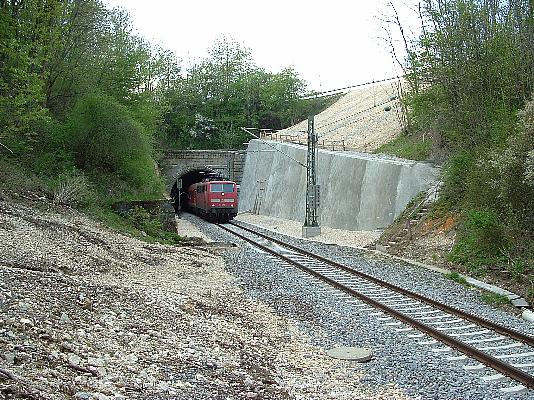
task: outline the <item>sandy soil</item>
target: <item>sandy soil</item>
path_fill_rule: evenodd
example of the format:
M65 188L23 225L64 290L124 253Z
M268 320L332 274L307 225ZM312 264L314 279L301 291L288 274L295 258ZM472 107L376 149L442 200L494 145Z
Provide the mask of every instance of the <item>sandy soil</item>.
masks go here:
M208 243L213 241L207 237L204 233L200 231L200 229L191 222L185 219L181 218L177 216L176 221L177 233L181 236L187 238L199 238Z
M366 246L378 238L382 231L350 231L326 227L322 226L320 235L312 238L315 241L332 244L344 245L357 248ZM239 213L236 220L254 224L276 232L296 237L302 237L302 230L303 222L288 220L267 216L248 213Z
M319 135L319 145L324 141L337 141L344 140L346 146L358 151L371 152L399 135L402 129L399 117L400 109L400 103L398 99L398 80L362 87L349 92L327 109L315 116L315 128ZM306 136L307 121L303 121L296 125L279 132L281 133ZM392 110L385 111L388 105Z

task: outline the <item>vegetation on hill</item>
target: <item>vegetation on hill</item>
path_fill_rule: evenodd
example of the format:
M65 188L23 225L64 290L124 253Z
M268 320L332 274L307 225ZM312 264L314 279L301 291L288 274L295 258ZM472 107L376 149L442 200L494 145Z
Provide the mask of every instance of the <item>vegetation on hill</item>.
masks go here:
M117 200L161 198L164 188L156 168L157 154L155 147L201 148L240 147L246 139L239 127L283 128L319 106L320 102L299 100L307 86L292 69L273 74L255 65L250 52L240 44L224 37L217 41L206 59L183 72L177 57L171 52L149 43L134 32L128 15L123 9L107 9L102 0L68 1L60 0L38 1L0 1L0 150L4 171L30 176L28 180L18 179L19 184L31 184L35 190L59 203L88 208L105 208ZM14 188L7 174L2 174L0 189Z
M459 236L450 256L450 260L463 265L470 271L478 274L499 273L522 282L534 296L534 103L531 99L534 87L534 6L530 0L489 1L485 0L423 0L421 4L422 33L409 49L405 64L409 92L405 99L408 114L405 140L415 142L421 137L431 138L434 158L444 162L443 187L437 209L445 213L452 212L460 214Z
M81 2L59 1L0 2L0 142L12 151L11 157L53 187L60 185L87 185L87 190L95 192L94 199L103 202L132 193L144 197L150 197L161 190L161 182L155 171L152 139L158 116L158 94L165 89L159 82L171 83L180 70L169 52L151 46L133 33L128 16L120 10L107 10L100 1L90 0ZM108 187L125 189L111 194ZM108 182L112 176L116 184L111 186ZM4 150L2 157L8 156Z
M283 129L304 119L311 113L315 113L327 107L331 99L324 98L308 100L299 99L306 94L306 84L293 69L287 68L277 73L268 72L255 64L250 51L238 42L224 36L217 40L209 51L209 56L187 70L168 94L163 126L166 143L179 148L241 148L250 138L240 127L248 127L268 129Z

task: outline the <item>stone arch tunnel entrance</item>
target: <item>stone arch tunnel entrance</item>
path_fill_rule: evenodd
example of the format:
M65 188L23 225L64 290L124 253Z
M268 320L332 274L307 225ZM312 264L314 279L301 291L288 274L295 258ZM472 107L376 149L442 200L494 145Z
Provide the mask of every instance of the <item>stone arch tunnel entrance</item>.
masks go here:
M242 178L244 167L246 152L234 150L166 150L160 164L160 168L162 173L166 179L166 186L169 190L177 212L182 208L186 196L187 188L192 184L200 181L209 174L215 172L217 176L222 176L234 181L239 184Z
M208 167L201 167L190 170L177 177L175 182L172 187L170 195L173 201L175 212L188 211L187 204L187 191L190 185L200 182L205 179L212 178L226 179L220 172Z

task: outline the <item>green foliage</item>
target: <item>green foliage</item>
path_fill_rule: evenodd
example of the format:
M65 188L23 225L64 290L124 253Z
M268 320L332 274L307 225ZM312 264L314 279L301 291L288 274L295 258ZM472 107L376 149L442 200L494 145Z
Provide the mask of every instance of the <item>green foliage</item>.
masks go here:
M47 113L43 106L44 95L42 89L42 81L35 65L39 57L32 47L20 42L19 38L28 34L29 27L22 22L21 18L28 18L27 13L21 13L20 18L14 18L11 8L17 8L16 4L0 6L0 141L8 146L18 154L31 149L31 145L37 135L36 128L41 122L47 118Z
M469 151L463 151L452 155L447 164L443 176L444 184L440 194L440 198L441 202L447 204L453 209L461 206L459 200L463 198L467 189L466 172L470 170L474 164L474 157Z
M525 161L525 183L532 187L534 187L534 150L533 150L529 152L528 151Z
M445 94L440 84L429 86L423 90L413 90L405 96L404 101L409 111L408 118L408 128L409 132L439 132L444 129L445 116L444 114L446 111L444 105L446 101Z
M466 266L469 270L478 275L484 274L488 266L498 265L506 262L505 254L508 244L504 232L504 228L500 222L496 213L490 210L472 210L465 213L461 227L460 238L454 246L449 256L449 260Z
M0 157L0 192L17 193L29 191L43 196L50 195L51 191L48 184L34 175L23 166L21 162L12 158Z
M470 147L488 143L502 144L508 136L507 129L514 125L514 113L530 95L533 88L532 69L534 65L534 54L526 49L530 49L534 32L533 11L526 0L502 2L484 2L473 0L425 0L422 4L422 14L427 28L411 50L408 60L408 77L412 91L412 98L409 104L414 111L411 119L415 126L434 129L445 145L453 149Z
M405 101L408 112L408 133L417 136L423 134L433 137L433 158L445 161L439 205L442 209L462 212L460 234L449 259L464 265L476 273L483 273L490 268L498 266L500 271L508 269L510 276L520 278L529 274L534 240L534 104L527 101L534 91L534 54L531 50L534 37L534 9L528 0L492 2L476 0L424 0L421 4L422 23L425 28L420 37L412 42L406 62L407 81L410 89Z
M491 292L486 292L482 293L482 300L491 305L497 306L501 306L510 304L511 303L508 297L505 295L500 294Z
M513 278L516 279L520 278L527 270L527 266L525 261L521 259L517 259L515 260L514 260L509 264L508 269Z
M451 280L461 284L465 286L470 286L466 279L461 275L457 272L451 272L444 275Z
M113 98L103 95L89 95L78 103L69 117L65 136L75 155L75 162L77 166L90 174L93 178L115 176L134 186L143 188L145 192L155 194L162 191L162 182L155 172L155 163L152 157L152 149L151 140L141 125L131 117L126 108L117 103Z
M512 133L508 139L504 149L496 149L491 152L485 164L494 178L491 183L497 197L505 206L505 211L512 211L519 217L527 222L526 227L530 226L534 234L534 186L531 179L531 157L534 150L534 101L529 101L519 115L518 127Z
M426 160L430 157L432 141L430 140L418 140L412 136L402 135L398 137L378 148L374 153L381 153L388 154L403 158L414 160Z
M69 139L66 134L66 127L56 120L50 119L47 123L42 125L39 138L35 143L33 151L20 157L35 172L40 175L45 176L51 179L65 173L71 173L76 169L75 165L74 154L69 143Z
M53 201L57 204L71 206L75 207L80 206L85 207L92 205L96 202L96 195L93 191L90 183L83 174L73 171L74 172L60 174L55 180L52 185L53 191Z
M0 2L0 141L8 145L19 155L32 150L41 133L39 127L52 116L61 120L68 114L71 108L81 97L93 92L106 93L129 108L133 114L150 129L154 130L159 122L159 101L176 80L179 73L179 66L173 54L158 47L151 46L138 36L133 33L129 16L123 9L107 10L100 0L53 2L32 1Z
M130 225L140 232L140 236L145 240L151 242L157 241L158 242L168 244L176 244L182 242L184 239L174 232L169 232L164 230L162 222L156 217L150 214L148 211L141 207L135 207L123 216Z
M169 92L168 108L164 115L166 138L167 142L178 148L239 148L250 138L239 128L250 127L272 129L279 129L287 127L299 121L312 112L327 104L331 99L309 100L301 100L306 85L294 70L287 68L278 73L270 73L255 65L249 50L236 41L223 37L217 40L209 52L209 57L189 69L185 78L177 80L174 90Z

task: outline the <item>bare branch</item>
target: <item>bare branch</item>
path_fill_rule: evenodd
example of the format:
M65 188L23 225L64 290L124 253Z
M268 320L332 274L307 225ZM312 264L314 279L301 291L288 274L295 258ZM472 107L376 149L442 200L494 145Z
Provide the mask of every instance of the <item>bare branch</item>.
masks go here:
M0 142L0 146L4 147L6 149L10 152L12 153L10 154L14 154L14 152L9 148L5 145Z
M2 375L11 380L18 380L18 379L11 371L4 369L0 368L0 375Z

